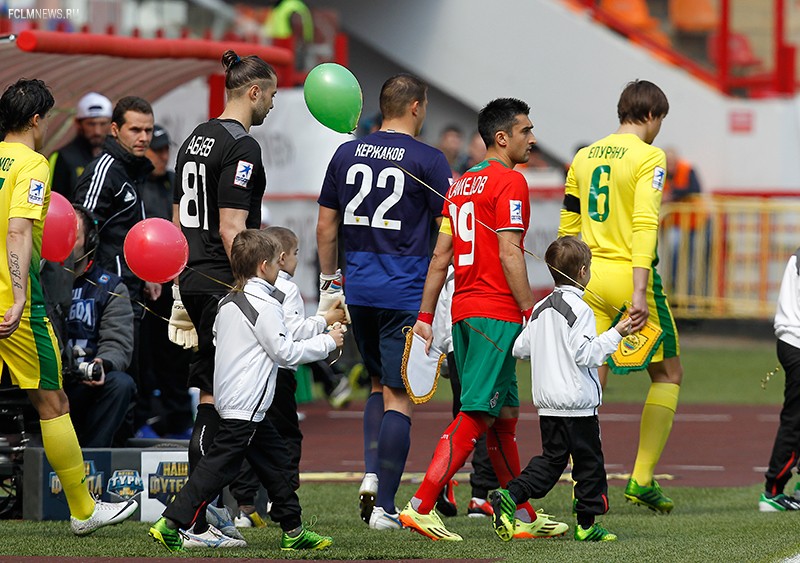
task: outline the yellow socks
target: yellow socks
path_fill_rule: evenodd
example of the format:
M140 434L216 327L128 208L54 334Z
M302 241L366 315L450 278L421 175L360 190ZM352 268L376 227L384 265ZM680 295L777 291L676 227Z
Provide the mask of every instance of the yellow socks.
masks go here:
M47 459L59 478L68 503L71 515L77 519L84 520L92 515L95 503L88 491L87 487L84 482L85 474L85 468L81 450L69 414L65 414L56 418L40 421L43 445Z
M680 386L672 383L651 383L647 398L641 415L639 446L633 471L631 475L640 486L651 486L655 467L659 460L671 431L675 412L677 407Z

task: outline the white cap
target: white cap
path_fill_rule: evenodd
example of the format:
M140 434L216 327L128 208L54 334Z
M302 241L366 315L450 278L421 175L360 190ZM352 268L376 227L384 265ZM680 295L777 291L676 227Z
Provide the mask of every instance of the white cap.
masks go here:
M94 118L101 117L112 118L112 102L106 97L94 91L83 96L79 101L77 107L76 119Z

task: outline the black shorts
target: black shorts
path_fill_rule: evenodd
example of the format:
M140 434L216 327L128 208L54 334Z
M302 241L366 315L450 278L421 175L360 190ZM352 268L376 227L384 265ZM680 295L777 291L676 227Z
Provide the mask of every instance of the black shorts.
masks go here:
M418 312L349 305L354 337L365 366L371 377L379 377L382 385L397 389L405 389L401 374L401 366L405 345L404 327L411 327L415 324Z
M213 327L218 308L218 304L225 294L214 294L182 295L182 301L198 335L198 346L192 357L187 385L189 387L196 387L205 392L213 394L213 382L215 351L213 332Z

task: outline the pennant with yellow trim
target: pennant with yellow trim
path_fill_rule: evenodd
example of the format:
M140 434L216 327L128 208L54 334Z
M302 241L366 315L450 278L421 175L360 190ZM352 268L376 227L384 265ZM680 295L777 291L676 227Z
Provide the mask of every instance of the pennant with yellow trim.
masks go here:
M406 335L406 342L401 365L401 374L408 396L413 403L420 404L427 402L435 393L442 364L447 356L432 346L428 354L425 354L425 340L413 332L410 327L405 327Z
M640 371L647 368L653 356L663 340L663 330L648 322L641 330L622 339L617 349L608 359L608 365L613 373L623 375L636 371ZM613 324L617 324L622 315L619 315Z

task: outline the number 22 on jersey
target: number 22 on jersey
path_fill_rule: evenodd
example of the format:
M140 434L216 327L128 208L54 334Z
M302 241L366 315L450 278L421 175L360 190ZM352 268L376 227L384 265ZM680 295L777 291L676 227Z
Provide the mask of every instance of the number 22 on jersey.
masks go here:
M380 171L374 184L373 179L374 174L372 168L364 164L359 163L352 166L348 169L346 177L346 184L355 186L359 175L361 179L360 189L345 207L343 221L345 225L368 226L380 229L401 230L402 222L398 220L385 218L385 214L396 204L401 200L404 188L405 176L401 169L388 167ZM378 205L371 220L367 215L357 215L356 210L372 191L373 186L382 189L386 188L391 178L394 191Z

